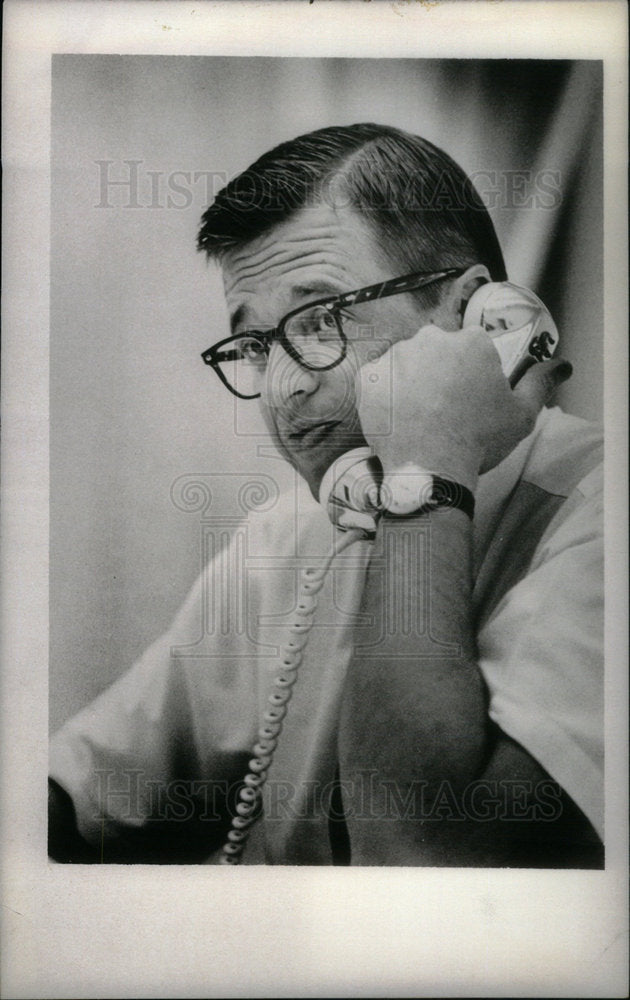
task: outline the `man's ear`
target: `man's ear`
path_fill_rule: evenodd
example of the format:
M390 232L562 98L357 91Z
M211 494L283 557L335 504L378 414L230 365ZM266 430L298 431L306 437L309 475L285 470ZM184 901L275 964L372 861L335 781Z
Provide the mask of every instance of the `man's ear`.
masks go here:
M452 282L448 293L449 305L451 313L458 321L458 329L462 326L464 314L469 301L473 294L481 285L492 281L490 274L486 266L481 264L476 264L471 266L460 276Z

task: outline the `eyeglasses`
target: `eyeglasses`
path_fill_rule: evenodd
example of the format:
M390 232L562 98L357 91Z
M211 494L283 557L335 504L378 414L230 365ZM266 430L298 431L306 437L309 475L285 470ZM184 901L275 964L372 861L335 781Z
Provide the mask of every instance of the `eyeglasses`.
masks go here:
M202 353L202 360L213 369L227 388L240 399L258 399L272 344L276 342L302 367L308 370L325 371L336 367L347 355L348 338L344 329L349 320L342 312L349 307L420 289L441 280L463 274L463 268L449 268L433 272L415 272L335 296L320 299L295 309L283 317L277 327L261 330L253 329L225 338Z

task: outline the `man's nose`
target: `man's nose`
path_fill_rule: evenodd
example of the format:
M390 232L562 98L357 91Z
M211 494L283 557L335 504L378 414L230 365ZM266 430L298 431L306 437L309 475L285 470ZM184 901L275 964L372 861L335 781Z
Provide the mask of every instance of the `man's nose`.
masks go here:
M320 372L304 368L288 354L281 344L273 343L269 355L264 386L262 395L265 402L272 406L276 407L299 402L301 396L310 396L318 387L320 383Z

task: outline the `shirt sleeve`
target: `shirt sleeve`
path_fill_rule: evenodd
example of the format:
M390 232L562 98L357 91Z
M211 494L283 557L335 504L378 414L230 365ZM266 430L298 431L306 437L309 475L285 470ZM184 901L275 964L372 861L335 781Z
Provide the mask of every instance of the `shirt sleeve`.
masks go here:
M478 635L479 664L490 691L489 715L505 733L520 743L558 782L589 819L602 839L604 822L603 679L603 503L597 475L590 475L564 504L540 542L526 576L507 593Z
M193 807L213 818L218 799L243 776L256 732L258 689L256 658L235 627L226 632L208 625L207 606L221 597L213 592L212 581L221 577L221 567L215 559L197 581L170 629L158 639L132 668L68 722L52 738L50 750L50 776L71 796L80 834L92 844L146 827L150 820L187 819ZM218 557L224 566L234 555L234 546Z

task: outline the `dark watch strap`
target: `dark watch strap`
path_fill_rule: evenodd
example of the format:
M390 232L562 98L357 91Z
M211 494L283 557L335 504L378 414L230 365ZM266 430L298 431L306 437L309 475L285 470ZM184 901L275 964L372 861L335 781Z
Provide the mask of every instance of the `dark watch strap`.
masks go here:
M466 487L458 483L434 475L433 495L430 504L430 509L434 507L440 508L448 507L462 510L472 520L474 515L475 501L472 492Z

